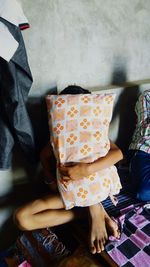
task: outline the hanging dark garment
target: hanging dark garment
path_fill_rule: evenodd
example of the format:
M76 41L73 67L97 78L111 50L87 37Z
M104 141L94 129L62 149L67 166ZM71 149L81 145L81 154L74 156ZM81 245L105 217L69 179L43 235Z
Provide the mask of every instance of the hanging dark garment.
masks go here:
M21 33L20 28L0 17L0 22L4 23L8 28L10 32L15 39L19 45L15 53L9 62L0 57L0 169L6 169L11 166L12 152L13 147L15 143L19 143L24 152L29 156L34 155L35 147L33 131L29 116L26 107L26 103L29 91L31 87L32 83L32 75L29 67L23 38Z

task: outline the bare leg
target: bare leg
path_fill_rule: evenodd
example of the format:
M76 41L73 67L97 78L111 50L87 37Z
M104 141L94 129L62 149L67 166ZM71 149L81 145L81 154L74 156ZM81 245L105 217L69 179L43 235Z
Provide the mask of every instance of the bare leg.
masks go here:
M31 202L18 209L15 214L14 218L16 223L21 230L32 230L55 226L63 224L69 222L74 219L83 218L86 214L86 209L82 209L82 213L76 212L76 209L69 210L65 210L63 202L59 195L49 195L42 198ZM99 253L104 250L104 246L108 238L107 230L110 235L114 235L118 239L118 229L116 224L108 215L101 204L97 204L89 207L90 219L91 226L90 237L90 247L91 253L96 254L94 253Z
M90 250L92 254L99 253L104 250L104 248L105 244L108 239L108 235L112 235L116 238L120 238L120 234L118 230L118 226L109 216L103 207L102 204L98 204L89 207L90 219L91 228L90 232L89 241Z
M104 209L105 214L105 218L106 226L108 233L108 234L113 236L117 239L121 238L120 237L120 233L121 234L118 228L118 226L116 222L110 217L109 216L105 210Z
M15 214L14 218L16 223L21 230L32 230L55 226L63 224L69 222L74 219L75 219L76 215L76 214L75 210L65 210L63 202L60 196L58 195L49 195L47 196L42 198L31 202L18 209Z
M89 242L90 248L90 250L92 254L99 253L104 250L104 246L108 238L107 233L105 222L105 213L102 204L95 204L97 205L90 206L89 209L91 224L91 230L89 238L90 238Z

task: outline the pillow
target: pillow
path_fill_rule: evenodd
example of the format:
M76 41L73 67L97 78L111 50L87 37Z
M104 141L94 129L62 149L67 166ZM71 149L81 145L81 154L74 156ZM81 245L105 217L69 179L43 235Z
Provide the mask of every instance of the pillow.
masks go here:
M74 163L83 162L87 163L92 162L101 157L104 157L108 152L110 148L110 144L108 136L109 126L112 115L113 104L115 96L116 95L104 93L102 94L90 94L68 95L48 95L46 98L48 113L48 120L50 131L50 140L58 163ZM77 181L70 181L65 185L59 174L57 178L58 186L60 192L66 208L67 210L75 206L87 206L96 204L105 199L111 194L117 194L121 187L118 175L115 166L111 166L111 167L100 171L82 179Z

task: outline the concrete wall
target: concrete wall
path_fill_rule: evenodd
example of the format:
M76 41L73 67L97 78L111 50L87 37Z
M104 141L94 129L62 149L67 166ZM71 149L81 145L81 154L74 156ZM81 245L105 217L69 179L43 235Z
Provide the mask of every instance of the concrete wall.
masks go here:
M77 84L86 87L91 87L107 85L114 83L120 83L126 81L140 80L150 78L150 14L150 1L148 0L90 0L38 0L34 1L28 0L20 0L22 4L24 11L31 25L31 29L24 32L24 36L30 64L34 79L34 83L30 95L44 94L49 89L57 86L59 90L63 89L67 84Z

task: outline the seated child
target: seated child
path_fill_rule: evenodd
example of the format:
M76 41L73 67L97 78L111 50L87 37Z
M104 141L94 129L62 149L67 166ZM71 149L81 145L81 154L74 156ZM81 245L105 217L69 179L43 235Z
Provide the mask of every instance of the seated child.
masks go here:
M116 185L117 183L116 192L118 193L121 186L113 166L117 162L122 159L122 153L118 147L110 141L107 145L108 152L91 162L77 162L73 161L73 164L66 165L56 162L56 160L60 159L60 154L56 151L53 143L45 147L41 154L41 161L45 170L45 173L52 183L56 178L56 169L59 170L60 177L57 181L61 196L58 194L45 196L41 199L36 200L18 209L15 214L15 220L21 230L30 230L60 225L68 222L76 218L82 218L89 213L90 217L90 222L89 247L92 254L99 253L103 250L109 235L114 235L117 239L119 236L118 227L114 221L108 216L101 203L102 199L97 198L97 202L89 203L82 202L84 207L89 207L87 208L81 209L82 205L74 205L67 207L65 201L65 196L63 199L63 193L69 194L69 190L73 192L75 186L82 183L86 177L89 177L98 172L103 173L105 169L109 169L110 173L115 173L112 177L114 177L114 181L117 180ZM69 92L79 94L88 93L78 86L70 86L63 91L63 94L69 94ZM97 184L93 192L93 200L95 197L94 193L98 195L97 192L101 195L102 188L98 187L98 191L97 188L101 180L100 178L98 184L98 179L96 176ZM113 182L107 177L103 177L103 181L107 180L109 189L113 189ZM105 194L105 199L110 194L107 190L107 196ZM61 185L64 185L64 192L61 188ZM79 206L78 210L75 206ZM61 182L59 185L59 179ZM55 184L51 184L52 187Z
M146 90L140 95L135 107L135 111L137 116L137 122L135 131L133 135L132 141L129 147L130 169L130 173L132 185L132 187L134 190L137 199L144 201L150 201L150 90Z

